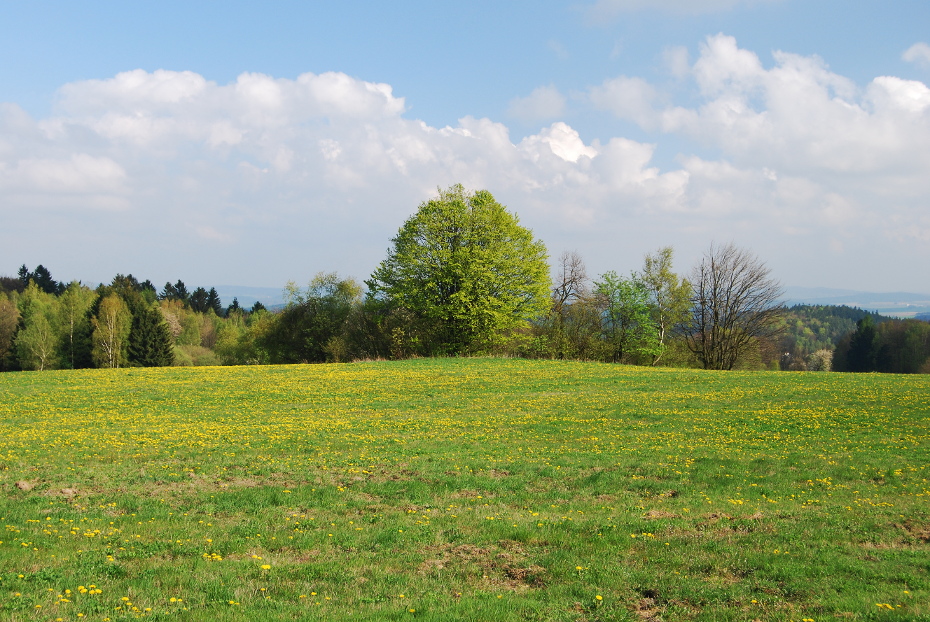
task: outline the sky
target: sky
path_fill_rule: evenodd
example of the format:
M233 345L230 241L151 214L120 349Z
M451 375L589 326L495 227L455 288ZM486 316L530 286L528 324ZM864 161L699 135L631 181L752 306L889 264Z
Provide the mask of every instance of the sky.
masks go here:
M47 267L58 281L108 282L119 272L160 284L181 279L190 287L228 285L280 287L290 280L304 285L319 271L365 280L385 256L392 238L421 203L452 184L488 190L547 245L553 265L566 250L580 253L592 277L612 269L623 275L641 268L644 255L672 245L676 271L686 275L712 244L734 243L755 253L785 286L930 293L930 4L924 0L687 0L350 1L334 3L210 1L142 3L0 0L0 274L15 275L20 265Z

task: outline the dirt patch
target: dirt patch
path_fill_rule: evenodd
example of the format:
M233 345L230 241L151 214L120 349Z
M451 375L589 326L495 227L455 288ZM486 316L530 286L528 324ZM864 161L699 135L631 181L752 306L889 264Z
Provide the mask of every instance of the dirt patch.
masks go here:
M640 619L646 621L661 621L661 615L664 611L663 600L655 589L636 589L640 594L641 598L635 601L632 608L634 614Z
M890 537L886 540L880 541L865 541L860 544L861 548L878 550L889 549L910 549L930 543L930 524L919 522L908 518L904 523L892 523L893 530L886 530L882 532Z
M924 543L930 542L930 524L925 524L919 523L911 519L907 519L903 524L896 524L895 526L905 532L910 537Z
M427 558L418 566L419 574L433 574L447 572L458 574L464 578L481 577L480 581L500 588L518 592L545 586L546 569L538 564L528 563L522 543L505 540L497 544L483 547L471 544L446 544L427 547ZM476 571L480 569L480 575Z
M664 611L664 607L656 606L654 599L644 598L636 602L633 609L634 613L642 620L647 621L660 621L662 612Z

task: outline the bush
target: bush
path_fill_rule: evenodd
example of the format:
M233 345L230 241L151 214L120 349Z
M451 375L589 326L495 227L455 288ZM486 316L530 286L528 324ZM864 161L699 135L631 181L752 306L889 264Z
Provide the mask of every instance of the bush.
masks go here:
M174 347L175 360L174 366L217 366L223 364L215 352L205 347L197 345L183 345Z

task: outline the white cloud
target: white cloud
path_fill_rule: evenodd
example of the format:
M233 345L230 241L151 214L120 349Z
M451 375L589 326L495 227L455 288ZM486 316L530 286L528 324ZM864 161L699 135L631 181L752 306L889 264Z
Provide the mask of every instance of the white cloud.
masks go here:
M930 91L923 83L892 77L877 77L863 90L849 80L830 71L821 59L778 52L774 53L775 67L765 68L756 54L738 47L734 38L720 35L707 38L690 73L701 94L694 106L664 105L661 91L642 79L625 77L610 80L588 91L595 105L649 129L659 127L666 132L683 134L720 149L740 165L803 173L818 170L841 174L881 173L891 171L925 171L930 161L930 154L921 146L930 141Z
M544 157L539 150L541 145L545 145L551 153L565 162L577 163L580 157L593 158L598 155L598 150L594 147L585 145L577 131L566 124L559 121L548 128L544 128L539 134L525 138L518 147L530 156L537 163L540 157Z
M589 92L590 99L596 108L611 112L619 117L632 120L645 127L653 127L659 118L655 106L658 94L655 88L642 79L621 76L613 79L606 80L600 86L591 88Z
M38 157L27 157L10 164L0 162L0 190L16 194L35 193L51 197L55 200L59 200L60 195L83 195L93 197L109 194L114 196L125 194L126 173L121 166L108 157L97 157L82 153L74 153L70 157L57 159ZM110 207L114 204L110 202L106 207Z
M930 67L930 45L923 42L918 42L913 45L901 55L903 60L916 64L922 67Z
M566 99L554 85L535 88L528 96L511 100L509 108L509 115L525 122L531 122L556 118L564 114L566 106Z
M24 206L53 210L63 205L63 195L83 197L74 207L122 206L132 215L118 226L147 230L162 253L191 244L262 244L276 252L290 243L274 237L351 225L368 232L357 236L366 249L353 253L371 269L398 222L437 187L459 182L473 188L486 187L532 206L552 227L579 226L604 212L604 202L613 192L633 206L672 204L681 186L649 165L654 147L623 139L586 144L575 129L559 121L516 143L505 124L465 116L454 125L439 128L404 117L405 103L386 85L369 83L341 74L306 74L293 81L248 73L223 86L188 72L132 71L108 79L72 83L61 88L55 115L35 122L16 107L0 109L0 154L0 204L5 212ZM556 114L565 102L558 90L544 86L523 102L525 112ZM94 218L87 215L87 222L75 226L93 240ZM329 238L311 248L333 244Z
M648 131L659 131L699 143L694 148L719 154L711 160L683 153L680 161L689 181L670 211L707 219L706 224L727 222L727 228L746 236L765 227L793 238L834 239L838 248L877 257L881 248L886 262L893 257L930 258L919 242L928 231L925 198L930 192L930 89L925 83L882 75L862 87L831 71L821 58L774 52L772 66L767 68L755 53L739 48L734 38L721 35L709 37L700 47L700 55L686 73L695 88L670 90L637 77L620 76L588 89L593 106L635 122ZM695 223L695 231L711 232L700 223ZM693 99L683 99L682 93L697 93Z
M664 146L615 136L592 141L566 122L556 121L517 141L504 123L469 116L440 128L406 116L406 103L387 85L367 82L342 74L306 74L293 80L249 73L224 86L189 72L128 72L111 78L64 85L54 115L36 121L16 106L0 104L0 215L5 227L26 232L3 250L13 257L49 234L34 224L54 213L56 234L37 263L73 262L73 241L109 249L107 257L147 258L148 265L165 266L161 275L108 259L106 271L131 270L157 282L182 276L179 266L221 266L242 283L267 284L267 277L304 279L320 270L336 270L364 278L381 258L391 236L419 202L452 183L489 189L557 252L578 247L596 270L634 268L645 251L674 243L685 262L714 238L752 245L762 256L783 257L779 235L859 255L888 239L887 255L929 259L924 240L930 231L924 201L930 193L930 90L922 83L884 75L861 87L834 73L820 60L777 52L770 68L728 36L709 37L693 65L679 49L675 65L692 83L674 92L638 77L616 77L588 90L590 105L659 132L674 133L682 150L676 165L660 169L654 155ZM561 95L554 87L542 87L523 100L528 108L548 102L554 111ZM698 156L688 144L693 139L710 149ZM75 278L106 279L110 274L76 273ZM695 101L679 101L682 91L698 94Z

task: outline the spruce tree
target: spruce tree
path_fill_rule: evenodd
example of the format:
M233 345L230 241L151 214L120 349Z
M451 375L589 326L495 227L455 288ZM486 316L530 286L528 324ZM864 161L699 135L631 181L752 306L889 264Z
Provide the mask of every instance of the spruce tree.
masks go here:
M174 361L173 340L166 322L158 309L147 305L141 297L131 305L132 321L128 341L128 357L130 365L145 367L171 366Z

